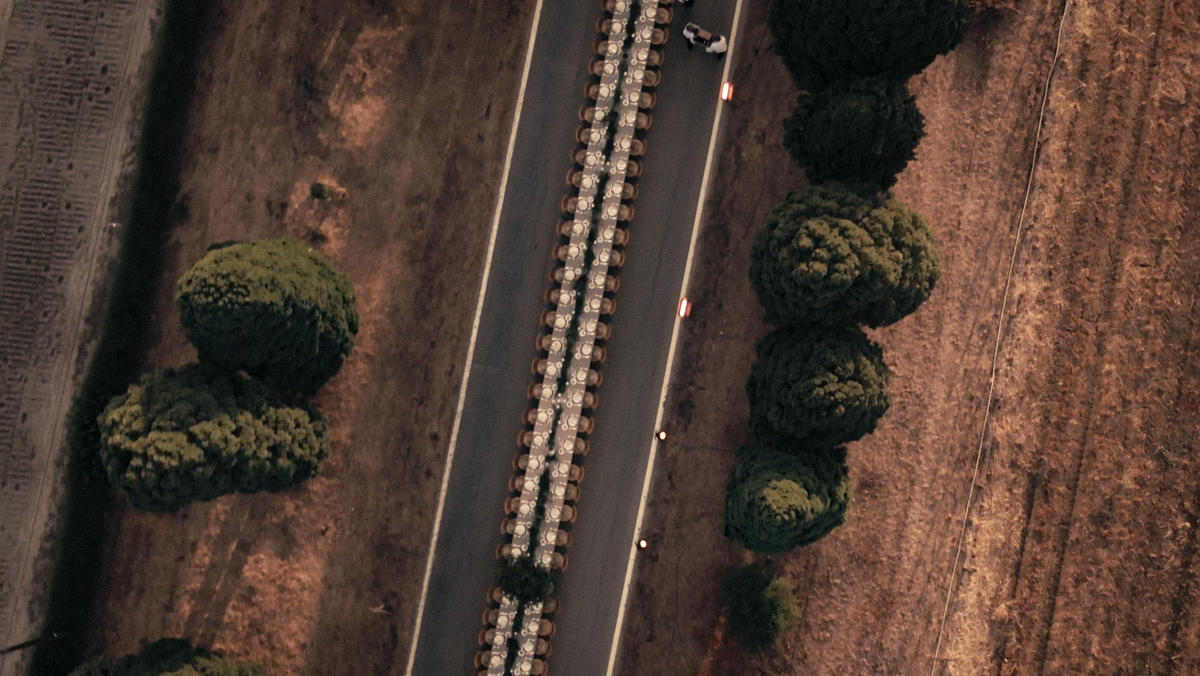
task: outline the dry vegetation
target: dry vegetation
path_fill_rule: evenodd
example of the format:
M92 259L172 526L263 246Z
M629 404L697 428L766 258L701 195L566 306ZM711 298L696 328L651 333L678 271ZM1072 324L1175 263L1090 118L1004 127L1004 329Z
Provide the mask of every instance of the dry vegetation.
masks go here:
M936 672L949 674L1192 673L1200 670L1200 620L1197 616L1195 450L1200 372L1192 353L1198 335L1192 308L1200 294L1200 248L1187 230L1200 212L1198 179L1200 30L1195 3L1168 0L1110 5L1088 0L1069 0L1028 210L1020 220L1042 96L1064 1L1024 0L1016 10L986 12L963 45L911 81L929 132L893 193L931 218L945 272L934 297L914 316L877 334L891 366L895 405L874 434L850 448L857 495L846 525L821 542L774 560L795 583L803 618L781 647L750 660L725 638L715 593L723 570L743 557L721 534L723 485L737 445L745 439L748 413L742 387L762 325L746 276L750 239L766 211L803 181L781 146L781 121L794 104L788 76L770 49L762 0L751 0L735 76L740 94L731 112L720 172L693 282L697 310L687 327L680 361L691 366L674 384L668 443L648 509L647 528L660 535L653 555L641 560L624 640L624 674L916 674L930 671L949 585L953 585ZM982 433L981 471L959 567L952 566ZM1001 339L991 421L983 427L997 329ZM1017 254L1006 313L999 315L1015 242Z
M190 115L179 204L186 218L172 233L151 364L177 365L195 358L172 313L173 282L212 242L289 234L308 242L332 258L356 282L363 321L356 352L316 401L333 426L334 450L321 476L286 494L225 497L169 516L140 515L123 506L112 518L91 650L123 655L160 636L177 636L267 665L274 674L388 673L404 665L483 254L489 215L494 203L531 8L516 2L380 2L228 0L216 3L201 55L199 88ZM310 185L318 181L347 192L342 201L313 200Z

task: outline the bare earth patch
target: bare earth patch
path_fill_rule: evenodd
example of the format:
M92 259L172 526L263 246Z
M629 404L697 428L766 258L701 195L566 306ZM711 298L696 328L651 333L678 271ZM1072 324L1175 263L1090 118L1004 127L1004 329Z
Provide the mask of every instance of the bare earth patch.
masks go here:
M846 524L822 542L774 560L796 584L803 620L778 648L751 659L722 636L716 592L722 572L743 554L722 536L724 482L736 446L746 438L745 384L755 339L766 331L746 276L750 240L766 210L804 182L781 147L779 120L793 108L791 82L770 48L762 1L751 1L735 79L738 87L693 282L697 307L686 331L667 423L672 431L650 501L646 525L656 536L653 553L640 560L623 646L622 673L693 674L1042 674L1196 673L1200 668L1200 623L1196 608L1196 448L1199 372L1194 357L1200 250L1187 229L1200 209L1197 181L1200 30L1193 4L1168 0L1114 5L1071 0L1063 28L1062 54L1052 81L1033 191L1023 223L1005 316L1000 311L1031 162L1039 110L1063 0L1028 0L984 16L963 45L910 82L929 132L893 193L932 220L945 272L934 297L913 316L875 335L885 345L895 403L875 434L850 447L857 494ZM958 567L951 570L982 434L980 477ZM983 425L998 322L1001 339L990 421ZM932 661L948 592L950 603L937 664Z

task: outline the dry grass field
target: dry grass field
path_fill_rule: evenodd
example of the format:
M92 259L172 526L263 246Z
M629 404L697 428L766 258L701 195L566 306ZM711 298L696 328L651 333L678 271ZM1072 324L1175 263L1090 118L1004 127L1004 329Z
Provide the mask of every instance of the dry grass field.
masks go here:
M895 403L875 434L850 447L857 495L846 524L822 542L772 560L794 582L803 618L777 649L750 658L724 637L716 595L721 574L744 555L721 535L723 487L734 449L746 438L745 382L756 338L766 332L746 276L750 241L766 211L804 180L781 147L781 123L795 95L763 23L765 0L752 0L734 77L738 85L693 282L697 309L686 330L667 423L672 431L648 507L647 528L658 536L653 554L641 560L624 640L622 673L631 674L1184 674L1200 672L1200 619L1197 615L1197 411L1200 407L1194 304L1200 296L1200 247L1193 234L1200 211L1200 89L1200 4L1182 0L1107 3L1068 0L1059 58L1050 87L1029 203L1021 217L1043 96L1064 0L1025 0L984 15L961 46L909 83L926 118L927 135L893 193L931 218L945 271L933 298L912 317L875 335L885 346ZM958 566L954 562L977 458L979 472ZM988 394L998 336L995 389Z
M199 84L188 122L179 210L185 217L171 235L150 363L176 366L194 358L172 307L173 282L212 242L288 234L309 242L347 271L357 286L363 322L356 351L316 403L331 422L335 447L322 476L288 493L227 497L167 516L139 514L122 505L112 517L90 651L123 654L161 636L179 636L267 665L272 674L385 674L403 671L487 236L515 101L531 6L513 1L436 2L222 0L215 3L201 52ZM314 202L308 188L316 180L343 186L349 195L341 202Z

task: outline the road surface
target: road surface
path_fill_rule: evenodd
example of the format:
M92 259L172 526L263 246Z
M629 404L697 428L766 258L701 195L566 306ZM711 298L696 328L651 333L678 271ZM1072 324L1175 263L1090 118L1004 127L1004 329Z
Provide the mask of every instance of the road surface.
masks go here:
M493 583L506 488L526 397L538 320L551 262L549 253L562 197L587 77L585 69L600 12L597 2L577 0L568 3L546 2L542 8L479 328L412 672L421 676L460 676L471 672L487 587ZM602 676L606 672L670 340L712 126L723 63L699 50L688 51L680 30L687 20L728 35L734 12L734 0L711 0L686 10L676 3L638 200L619 292L596 421L578 518L572 538L550 664L552 672L574 676Z

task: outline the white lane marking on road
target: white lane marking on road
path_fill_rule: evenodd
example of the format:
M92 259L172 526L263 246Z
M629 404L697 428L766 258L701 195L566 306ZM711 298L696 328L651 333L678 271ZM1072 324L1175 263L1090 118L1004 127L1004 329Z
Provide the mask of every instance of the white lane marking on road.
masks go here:
M529 36L514 118L512 125L487 247L480 289L474 316L461 385L445 463L428 555L425 569L405 675L412 676L413 669L435 556L453 459L462 418L478 332L487 291L488 280L519 126L536 40L543 0L537 0Z
M631 541L616 624L611 642L606 676L614 676L621 632L638 549L637 543L641 536L641 530L652 480L653 468L660 440L655 435L652 439L641 492L633 537ZM689 245L679 297L686 297L687 290L707 194L725 102L718 99ZM661 428L682 319L676 312L654 426L655 432ZM732 53L739 27L743 0L737 0L729 41L729 49L721 80L723 84L728 81L733 61Z

